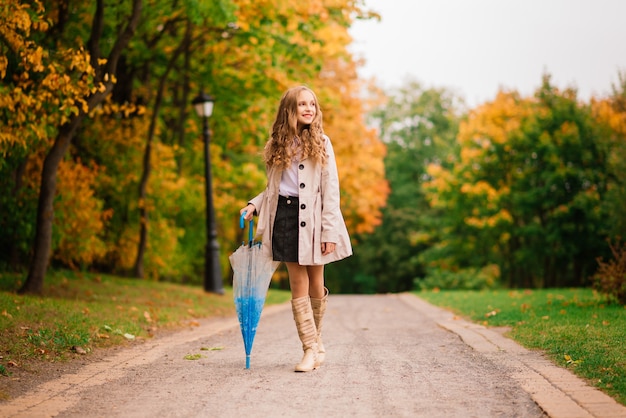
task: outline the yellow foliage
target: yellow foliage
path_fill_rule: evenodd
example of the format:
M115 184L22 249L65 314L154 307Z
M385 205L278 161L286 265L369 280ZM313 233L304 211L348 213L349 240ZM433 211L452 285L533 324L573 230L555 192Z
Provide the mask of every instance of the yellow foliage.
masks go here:
M14 56L18 57L16 76L7 82L0 91L0 111L7 111L12 115L0 129L0 153L4 154L13 146L18 145L24 148L39 146L41 141L47 141L54 136L54 131L73 115L89 111L85 98L90 94L90 84L95 72L90 63L90 58L83 48L74 49L61 47L50 51L30 40L31 31L46 31L48 26L44 21L42 5L37 1L31 5L40 16L36 16L37 25L34 25L27 11L28 6L15 1L8 1L0 10L0 36L9 44ZM7 56L2 56L0 60L0 75L5 79L9 65ZM38 73L36 84L33 79L32 73Z
M597 120L606 124L615 132L622 135L626 135L626 111L620 111L616 109L612 100L608 99L601 100L597 99L592 99L591 104L593 113Z
M113 257L117 262L117 267L123 270L130 271L134 264L136 258L139 240L138 228L134 225L127 225L123 230L120 237L111 250L114 252Z
M506 223L508 224L512 222L512 218L509 212L505 210L500 210L499 212L491 216L475 217L466 217L464 221L467 225L475 227L480 229L488 227L488 228L492 228L496 227L499 223Z
M461 192L468 194L484 196L489 200L494 200L497 196L497 191L488 183L484 181L479 181L475 183L467 183L463 184L461 188Z
M442 203L442 199L440 198L443 194L451 192L455 188L457 187L457 182L452 173L438 164L431 163L426 167L426 171L430 178L432 179L424 183L424 189L430 192L425 196L430 202L431 206L436 207L445 207L446 203Z
M171 268L175 265L174 261L177 253L178 240L185 232L181 229L176 227L173 221L162 218L151 219L150 224L148 244L144 260L144 268L146 276L157 280L162 275L169 276L177 272ZM133 252L136 253L136 246Z
M112 210L103 210L103 202L95 196L93 188L98 172L97 168L87 168L79 162L62 161L59 167L58 176L58 197L55 203L55 234L58 238L58 244L53 252L53 257L70 266L83 265L88 265L102 258L106 252L106 246L100 237L104 230L107 221L112 215Z
M521 99L516 92L508 92L500 91L492 102L485 103L471 111L467 120L460 124L458 139L460 144L465 148L477 147L483 149L488 149L491 143L504 144L508 142L509 134L518 130L524 117L530 115L531 109L524 104L528 103L528 99ZM473 157L477 154L465 154L469 158Z
M32 24L30 16L27 10L30 6L20 1L12 0L5 0L0 11L0 20L3 24L0 24L0 36L8 45L11 50L15 51L19 51L27 42Z

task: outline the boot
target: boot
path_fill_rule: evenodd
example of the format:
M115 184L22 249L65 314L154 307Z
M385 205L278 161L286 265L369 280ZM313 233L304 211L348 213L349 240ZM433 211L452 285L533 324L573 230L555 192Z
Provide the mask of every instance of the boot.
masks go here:
M325 349L321 338L323 317L325 313L327 304L327 300L329 292L325 286L324 288L324 295L322 299L311 298L311 304L313 312L317 332L318 354L318 362L321 366L325 359Z
M295 372L307 372L316 369L319 365L317 358L318 347L317 344L317 332L314 319L313 312L311 307L310 298L307 296L291 300L294 319L302 345L304 355L300 363L295 366Z

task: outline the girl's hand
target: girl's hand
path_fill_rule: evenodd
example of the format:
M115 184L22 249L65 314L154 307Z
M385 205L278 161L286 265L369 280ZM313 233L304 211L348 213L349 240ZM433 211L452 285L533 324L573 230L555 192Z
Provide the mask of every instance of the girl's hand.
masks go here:
M243 215L244 212L246 212L246 214L244 218L246 221L250 221L253 217L254 213L256 210L255 206L251 204L248 204L248 205L240 210L240 216Z
M331 242L324 242L326 243L322 243L321 246L322 255L327 255L331 253L335 250L336 244Z

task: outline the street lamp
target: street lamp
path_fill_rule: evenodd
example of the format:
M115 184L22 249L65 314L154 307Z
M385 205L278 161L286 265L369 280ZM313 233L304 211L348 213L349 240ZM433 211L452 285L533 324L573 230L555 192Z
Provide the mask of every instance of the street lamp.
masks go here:
M205 183L206 205L206 223L207 243L205 247L205 260L204 291L220 294L224 294L219 258L219 245L217 239L217 233L214 208L212 194L212 181L210 157L210 133L208 124L208 120L211 116L213 111L214 99L210 96L201 91L198 96L193 99L192 103L198 115L202 118L203 122L204 155L205 163Z

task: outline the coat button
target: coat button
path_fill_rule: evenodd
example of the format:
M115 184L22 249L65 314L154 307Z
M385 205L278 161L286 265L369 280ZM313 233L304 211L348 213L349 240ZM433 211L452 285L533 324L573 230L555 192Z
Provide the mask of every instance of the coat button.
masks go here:
M300 223L300 225L301 227L305 227L306 225L306 221L305 223L304 221Z
M305 184L304 183L300 183L299 187L301 188L299 189L304 189L305 188Z
M306 205L305 204L301 204L300 207L302 210L306 209Z
M303 164L299 164L299 169L302 170L304 169L304 165Z

